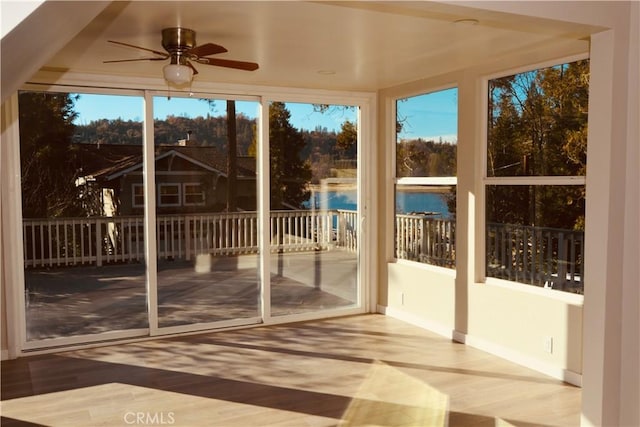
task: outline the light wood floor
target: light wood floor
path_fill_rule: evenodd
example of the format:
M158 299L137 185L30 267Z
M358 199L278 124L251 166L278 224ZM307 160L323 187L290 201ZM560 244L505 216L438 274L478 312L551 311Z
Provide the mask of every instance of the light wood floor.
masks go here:
M154 425L196 426L364 426L578 426L582 391L577 388L394 319L380 315L363 315L318 321L162 339L47 355L2 362L2 425L97 426Z

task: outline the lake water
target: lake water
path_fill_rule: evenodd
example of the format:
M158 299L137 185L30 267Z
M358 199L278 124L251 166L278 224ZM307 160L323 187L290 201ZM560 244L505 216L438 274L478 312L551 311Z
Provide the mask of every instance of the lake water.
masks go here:
M433 217L448 219L452 216L448 209L445 199L446 194L417 191L408 191L404 192L398 192L396 199L396 213L402 214L413 213L433 213ZM356 190L332 190L324 192L316 192L309 201L304 204L309 208L313 206L319 209L334 209L357 210L357 194Z

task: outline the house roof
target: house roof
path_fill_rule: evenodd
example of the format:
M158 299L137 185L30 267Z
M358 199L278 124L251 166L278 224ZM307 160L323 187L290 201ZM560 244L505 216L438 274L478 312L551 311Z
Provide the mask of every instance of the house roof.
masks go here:
M142 145L106 144L101 145L87 144L78 144L78 148L81 152L82 166L84 176L93 178L98 181L110 181L128 173L141 170L143 165ZM156 147L156 162L170 156L174 156L182 159L201 169L223 176L228 176L227 156L215 147L209 146L169 146L163 145ZM238 178L255 178L256 172L256 162L255 158L243 156L237 159Z

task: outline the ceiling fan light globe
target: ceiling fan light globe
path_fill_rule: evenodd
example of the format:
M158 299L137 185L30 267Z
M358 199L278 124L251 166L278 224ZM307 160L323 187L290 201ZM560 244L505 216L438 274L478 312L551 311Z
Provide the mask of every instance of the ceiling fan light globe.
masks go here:
M193 69L187 65L175 64L169 64L163 67L163 73L165 80L176 85L183 85L191 82L193 75Z

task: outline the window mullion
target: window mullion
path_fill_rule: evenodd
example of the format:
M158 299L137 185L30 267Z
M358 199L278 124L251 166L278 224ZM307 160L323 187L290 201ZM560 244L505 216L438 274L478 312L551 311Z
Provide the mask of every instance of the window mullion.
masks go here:
M565 185L585 185L586 181L586 176L516 176L514 177L485 177L482 182L486 185Z

